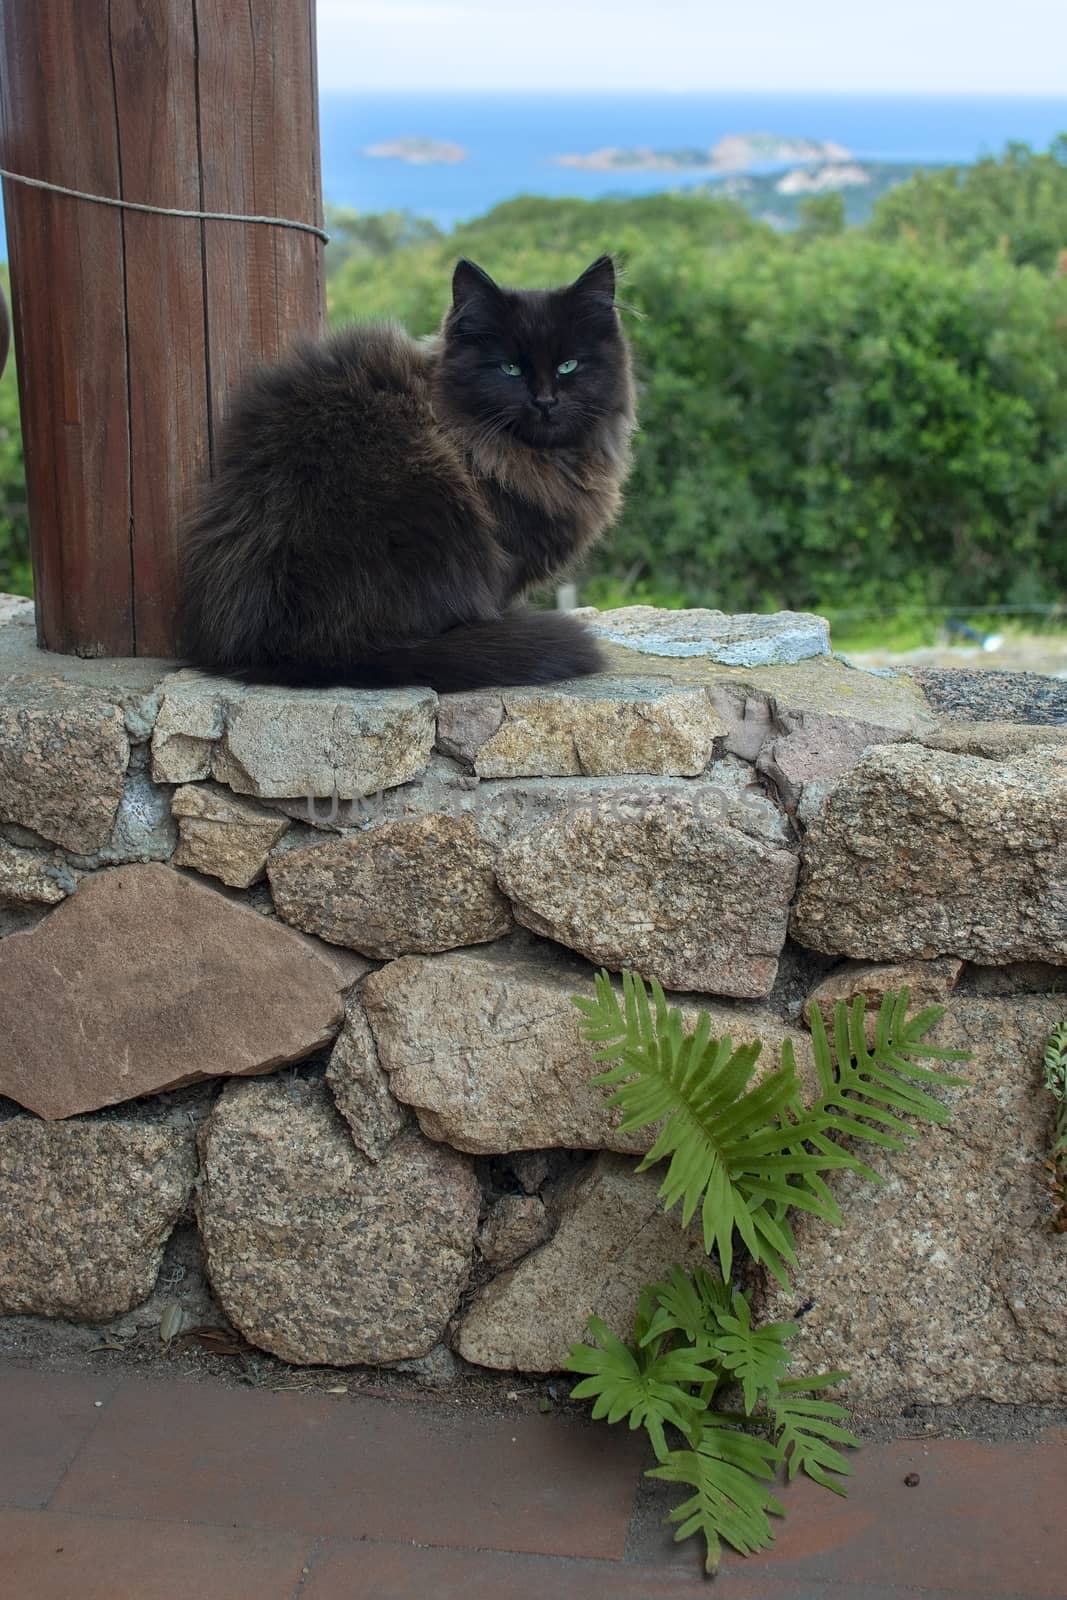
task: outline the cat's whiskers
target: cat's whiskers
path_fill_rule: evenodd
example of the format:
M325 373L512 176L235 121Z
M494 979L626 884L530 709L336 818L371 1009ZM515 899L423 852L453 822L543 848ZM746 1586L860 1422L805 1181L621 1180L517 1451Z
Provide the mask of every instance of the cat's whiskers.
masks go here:
M506 415L491 419L474 437L470 442L472 449L476 451L485 449L497 439L510 430L512 420Z

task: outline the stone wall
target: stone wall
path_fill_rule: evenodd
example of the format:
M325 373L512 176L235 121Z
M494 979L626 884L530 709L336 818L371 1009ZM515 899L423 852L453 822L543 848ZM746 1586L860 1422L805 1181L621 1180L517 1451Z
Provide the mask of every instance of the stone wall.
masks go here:
M0 1313L125 1328L227 1317L251 1343L294 1363L454 1363L542 1372L558 1368L593 1308L624 1332L640 1285L702 1249L659 1211L656 1176L633 1170L644 1139L620 1132L599 1091L569 996L589 989L594 965L633 966L713 1015L717 1032L794 1046L802 1075L812 1071L807 1001L901 985L947 1005L940 1036L973 1051L969 1088L955 1093L955 1119L884 1162L880 1189L839 1181L847 1228L801 1222L801 1264L791 1293L759 1286L768 1313L787 1316L803 1306L801 1353L815 1365L851 1367L854 1398L1042 1400L1067 1397L1067 1237L1051 1233L1040 1056L1045 1035L1067 1012L1067 684L1006 674L866 673L833 656L819 618L624 611L593 618L609 645L610 671L582 683L461 695L250 688L150 661L80 661L38 653L27 603L0 605Z

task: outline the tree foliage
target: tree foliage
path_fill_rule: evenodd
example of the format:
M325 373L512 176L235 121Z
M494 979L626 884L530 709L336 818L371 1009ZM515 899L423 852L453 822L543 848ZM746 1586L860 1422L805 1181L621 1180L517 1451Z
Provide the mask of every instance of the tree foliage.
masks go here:
M973 165L920 172L878 201L869 229L873 238L905 241L960 262L970 262L991 251L1018 265L1031 265L1048 272L1060 267L1067 244L1067 134L1061 134L1046 153L1036 153L1024 143L1010 144L1000 158L987 157Z
M31 578L26 490L20 428L16 373L13 358L0 378L0 592L27 594L31 592Z

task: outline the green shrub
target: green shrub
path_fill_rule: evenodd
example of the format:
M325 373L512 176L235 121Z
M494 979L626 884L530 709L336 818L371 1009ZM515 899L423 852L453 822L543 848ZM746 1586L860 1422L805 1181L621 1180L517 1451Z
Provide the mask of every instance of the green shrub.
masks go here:
M947 603L969 606L1055 599L1067 580L1067 282L990 257L963 268L852 234L802 247L749 245L721 252L635 260L630 293L645 317L631 327L642 381L641 431L626 510L593 570L612 581L640 575L727 610Z
M1047 271L1055 269L1067 247L1067 134L1061 134L1046 153L1036 153L1023 143L1010 144L1000 158L990 157L966 167L919 173L879 200L868 229L875 239L907 240L922 249L939 251L958 261L970 261L987 252L996 252L1017 265L1032 265Z
M0 592L28 594L32 591L25 481L19 415L16 374L13 358L0 378Z

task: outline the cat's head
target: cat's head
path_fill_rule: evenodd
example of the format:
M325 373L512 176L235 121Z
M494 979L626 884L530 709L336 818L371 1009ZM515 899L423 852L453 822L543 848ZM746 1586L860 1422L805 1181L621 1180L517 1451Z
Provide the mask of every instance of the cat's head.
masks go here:
M589 441L604 422L629 414L631 399L628 352L615 305L615 269L611 258L603 255L568 286L551 290L513 290L500 287L486 272L468 260L461 260L454 271L451 306L444 321L439 385L447 411L486 442L511 436L537 448L573 447Z

